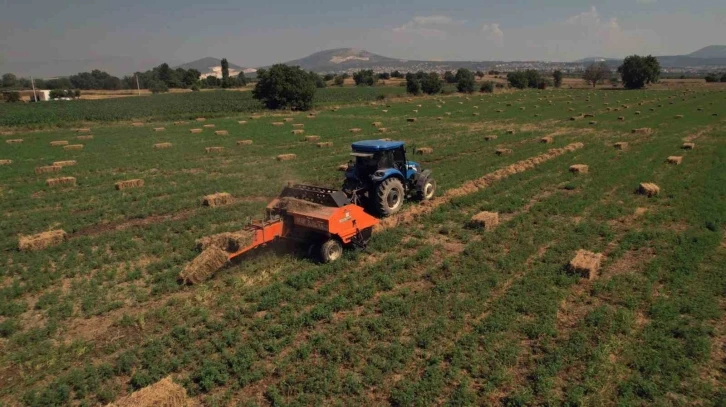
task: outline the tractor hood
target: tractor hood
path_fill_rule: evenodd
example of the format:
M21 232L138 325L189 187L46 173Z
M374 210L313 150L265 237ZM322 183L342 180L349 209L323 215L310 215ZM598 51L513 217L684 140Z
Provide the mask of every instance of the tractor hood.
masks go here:
M404 142L400 141L367 140L352 143L352 148L353 152L370 153L378 152L383 151L393 150L404 146Z

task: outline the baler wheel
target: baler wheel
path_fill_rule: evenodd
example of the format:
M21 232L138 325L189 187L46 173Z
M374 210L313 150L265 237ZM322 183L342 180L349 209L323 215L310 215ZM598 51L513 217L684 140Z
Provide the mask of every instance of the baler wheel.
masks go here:
M323 263L328 263L333 262L337 260L341 257L343 253L343 249L342 245L339 240L335 238L331 238L320 246L320 257Z

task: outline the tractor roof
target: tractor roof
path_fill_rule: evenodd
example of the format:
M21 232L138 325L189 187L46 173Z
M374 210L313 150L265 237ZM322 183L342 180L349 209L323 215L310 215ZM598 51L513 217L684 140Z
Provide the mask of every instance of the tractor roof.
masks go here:
M356 152L375 152L391 150L399 148L404 146L404 142L400 141L367 140L352 143L352 150Z

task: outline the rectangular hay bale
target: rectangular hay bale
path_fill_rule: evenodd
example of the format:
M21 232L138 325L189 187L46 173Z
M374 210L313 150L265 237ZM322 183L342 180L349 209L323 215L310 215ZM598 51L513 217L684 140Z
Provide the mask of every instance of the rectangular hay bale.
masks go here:
M94 139L94 136L92 135L81 135L76 137L77 140L90 140Z
M574 164L576 165L572 165L569 167L569 171L573 173L588 173L589 171L589 167L588 165L578 164Z
M695 143L691 143L689 142L687 143L683 143L681 147L682 149L687 150L691 150L695 149Z
M153 145L153 148L156 149L165 149L170 148L172 147L172 143L168 142L165 142L161 143L157 143Z
M40 174L58 172L62 169L62 167L58 165L49 165L47 166L40 166L35 168L35 174Z
M236 144L239 146L240 145L249 145L253 144L253 141L251 140L238 140Z
M12 164L12 160L8 159L0 159L0 165L8 165Z
M634 134L643 134L648 135L652 133L652 128L644 127L645 128L640 128L632 129L631 133L632 132Z
M64 140L60 140L56 141L51 141L50 144L52 146L64 146L69 144L69 142Z
M681 156L670 156L667 158L667 162L670 164L679 165L682 163L683 157Z
M166 130L165 127L157 127L153 129L155 130L153 131L157 132L161 132Z
M206 147L205 150L206 153L215 153L222 152L224 151L224 147L216 146L212 146L214 147Z
M225 205L232 203L233 198L231 194L224 192L219 193L211 194L204 197L202 203L205 206L213 207Z
M421 155L429 154L433 153L433 148L429 147L419 147L421 148L416 148L415 153Z
M496 154L501 156L504 155L508 155L513 153L512 149L504 148L500 148L502 149L497 149L495 152Z
M649 197L654 196L659 194L660 190L659 186L653 183L641 183L639 186L638 191L640 194L645 195Z
M215 124L205 124L201 127L206 128L215 128Z
M494 229L499 223L499 216L497 212L493 212L483 211L473 216L470 221L470 225L473 227L481 228L487 231Z
M216 247L209 247L194 259L180 272L179 277L184 283L191 284L197 284L206 280L216 271L223 267L228 262L228 253Z
M5 143L10 144L18 144L23 143L23 139L9 139L5 141L7 142Z
M229 132L226 130L218 130L213 133L216 135L229 135Z
M69 166L73 166L77 165L77 164L76 160L64 160L62 161L57 161L52 164L55 166L59 166L64 167Z
M132 180L119 181L115 183L115 189L118 190L122 190L132 188L136 188L143 187L144 183L143 179L130 179Z
M296 154L281 154L276 157L277 161L288 161L293 160L296 158Z
M84 148L84 145L80 144L76 144L72 145L67 145L63 146L64 150L80 150Z
M193 134L197 134L202 133L203 129L199 128L194 128L189 130L189 132Z
M617 142L613 145L615 149L620 150L626 150L628 147L628 143L626 142Z
M316 144L318 148L322 148L333 147L333 142L320 142Z
M304 141L313 142L318 141L320 138L320 136L316 135L309 135L304 137Z
M76 178L74 177L61 177L57 178L51 178L46 180L46 185L51 187L56 186L75 186L76 184Z
M585 250L579 249L574 258L568 263L568 270L573 273L578 274L589 280L595 279L600 268L603 255L600 253L595 253Z
M61 230L53 230L49 231L31 235L19 236L18 248L22 251L36 251L60 244L66 239L67 235L65 231Z

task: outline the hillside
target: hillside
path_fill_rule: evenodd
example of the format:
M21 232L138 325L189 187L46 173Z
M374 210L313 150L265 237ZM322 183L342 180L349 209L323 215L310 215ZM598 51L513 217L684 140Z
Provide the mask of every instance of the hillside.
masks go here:
M726 59L726 45L712 45L700 49L692 53L687 55L688 57L695 58L711 59L715 58L722 59Z
M221 59L210 57L206 57L174 67L174 68L195 69L202 73L202 78L210 75L221 76ZM245 74L249 71L253 72L255 71L240 66L230 62L229 65L230 75L235 76L244 70Z

